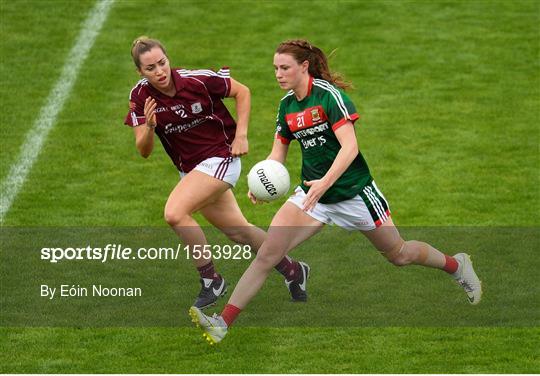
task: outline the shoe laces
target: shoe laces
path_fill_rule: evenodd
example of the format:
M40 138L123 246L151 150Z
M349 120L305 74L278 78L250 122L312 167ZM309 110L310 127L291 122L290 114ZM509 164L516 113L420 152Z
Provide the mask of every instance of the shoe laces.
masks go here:
M222 317L216 313L214 313L211 318L213 319L213 321L212 323L214 327L224 328L228 327L227 326Z
M468 282L464 279L458 279L457 282L468 292L472 292L473 290L473 286Z

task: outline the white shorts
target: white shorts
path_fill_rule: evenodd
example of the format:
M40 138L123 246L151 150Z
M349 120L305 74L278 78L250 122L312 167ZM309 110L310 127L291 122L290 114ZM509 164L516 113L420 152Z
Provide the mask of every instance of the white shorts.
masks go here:
M193 169L204 173L215 178L223 181L229 184L233 187L235 186L240 176L241 170L241 161L239 157L229 157L225 158L219 157L211 157L201 162ZM179 176L183 177L187 174L181 171Z
M367 231L373 230L383 224L390 216L390 210L386 200L373 181L364 188L362 193L350 199L332 204L327 204L317 203L312 211L307 211L306 214L319 221L326 224L334 224L350 231L356 230ZM303 208L303 202L306 195L300 186L295 189L295 193L287 200L301 209Z

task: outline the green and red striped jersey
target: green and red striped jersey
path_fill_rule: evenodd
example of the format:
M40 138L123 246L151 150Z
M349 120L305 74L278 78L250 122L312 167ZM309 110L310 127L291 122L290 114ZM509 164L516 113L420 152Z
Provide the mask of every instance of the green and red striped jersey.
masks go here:
M303 184L304 180L308 181L320 179L327 173L335 159L341 147L334 131L348 121L355 122L359 117L353 104L345 93L331 84L327 81L310 77L308 95L299 102L291 89L281 100L277 117L276 137L284 144L288 144L295 139L299 141L302 152L301 188L307 193L310 188ZM364 187L372 181L369 169L363 156L359 153L349 167L327 192L322 196L319 202L325 204L340 202L352 198L361 192Z

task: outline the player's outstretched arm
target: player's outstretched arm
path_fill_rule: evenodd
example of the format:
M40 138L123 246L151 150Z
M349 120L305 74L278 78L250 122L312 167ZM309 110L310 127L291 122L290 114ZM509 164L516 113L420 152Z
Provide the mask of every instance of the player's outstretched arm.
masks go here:
M272 150L268 157L265 159L270 159L275 160L281 163L281 164L285 164L286 159L288 152L289 145L287 144L282 143L279 139L275 139L273 145Z
M305 199L303 210L305 211L312 210L315 205L324 194L346 170L359 153L358 146L352 122L350 120L334 132L341 146L340 150L330 168L327 172L321 179L303 182L305 185L310 187Z
M135 140L137 149L142 157L148 158L152 152L153 148L154 129L147 126L144 124L133 128L135 136Z
M251 95L248 87L231 78L231 87L229 97L233 97L236 102L237 126L234 140L231 146L231 154L235 157L247 154L249 149L247 136L250 112L250 107Z

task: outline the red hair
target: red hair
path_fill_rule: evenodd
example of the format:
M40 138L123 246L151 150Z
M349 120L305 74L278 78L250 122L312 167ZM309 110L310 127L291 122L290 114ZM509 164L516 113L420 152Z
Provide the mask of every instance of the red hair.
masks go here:
M308 70L309 74L315 78L323 79L340 88L345 90L352 87L351 82L346 82L340 74L330 71L328 64L328 60L324 52L317 47L313 45L306 40L300 39L295 40L288 40L281 43L276 49L276 53L283 54L290 54L296 60L298 64L308 61L309 65Z

